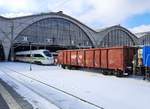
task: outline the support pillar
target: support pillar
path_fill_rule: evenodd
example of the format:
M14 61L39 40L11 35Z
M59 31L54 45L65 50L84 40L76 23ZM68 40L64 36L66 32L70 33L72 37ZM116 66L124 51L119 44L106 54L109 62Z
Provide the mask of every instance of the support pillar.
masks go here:
M14 48L12 44L11 45L11 50L10 51L11 55L10 53L11 59L11 61L14 61L14 55L15 57L14 52Z
M11 47L11 43L10 40L5 38L2 42L3 48L4 49L5 61L8 61L10 51Z

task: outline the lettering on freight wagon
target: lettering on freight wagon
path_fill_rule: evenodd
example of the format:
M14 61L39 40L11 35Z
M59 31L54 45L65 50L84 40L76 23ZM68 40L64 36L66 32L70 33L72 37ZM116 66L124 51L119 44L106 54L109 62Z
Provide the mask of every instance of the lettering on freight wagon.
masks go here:
M81 55L79 55L79 59L82 59L83 56Z
M93 63L96 65L94 66L98 66L97 62Z
M109 64L115 64L113 60L109 60Z
M76 55L71 55L71 59L76 59Z
M82 65L83 66L82 60L83 56L81 55L79 55L78 58L78 63Z

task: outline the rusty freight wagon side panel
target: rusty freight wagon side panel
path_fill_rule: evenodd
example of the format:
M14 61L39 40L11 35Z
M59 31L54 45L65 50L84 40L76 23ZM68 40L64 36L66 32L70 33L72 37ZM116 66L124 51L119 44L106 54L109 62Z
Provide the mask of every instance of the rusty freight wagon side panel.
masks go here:
M107 69L108 65L108 49L101 49L101 68L103 68Z
M123 70L123 63L124 65L123 56L123 48L111 48L113 49L108 49L108 68L111 69L118 70L116 69Z
M71 65L71 51L67 51L67 65Z
M77 66L77 51L75 50L76 51L71 51L71 65Z
M89 50L85 50L85 67L94 67L94 50L93 49L91 50L90 48Z
M94 56L95 54L94 59L94 64L95 68L100 68L101 66L101 49L95 49L94 52Z
M65 64L66 66L67 62L67 51L64 51L63 54L63 64Z
M85 65L85 54L84 56L85 52L84 50L78 50L78 54L77 59L78 66L84 67Z

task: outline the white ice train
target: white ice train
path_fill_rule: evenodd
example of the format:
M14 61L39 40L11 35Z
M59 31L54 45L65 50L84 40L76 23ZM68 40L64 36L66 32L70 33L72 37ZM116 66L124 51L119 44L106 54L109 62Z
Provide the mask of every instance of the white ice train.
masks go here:
M36 50L26 51L16 52L15 59L16 61L29 62L35 63L38 64L46 64L44 65L54 64L54 58L52 54L47 50L43 49L41 50Z

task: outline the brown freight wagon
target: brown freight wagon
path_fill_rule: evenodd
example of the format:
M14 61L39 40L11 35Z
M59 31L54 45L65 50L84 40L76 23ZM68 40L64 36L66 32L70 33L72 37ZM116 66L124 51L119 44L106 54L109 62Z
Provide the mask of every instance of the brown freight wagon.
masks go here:
M133 47L124 46L120 47L104 48L102 48L87 49L69 50L63 50L58 53L58 64L59 64L64 68L86 68L99 69L105 74L113 74L117 76L119 76L128 75L132 73L132 64L133 58L137 51L137 48Z

